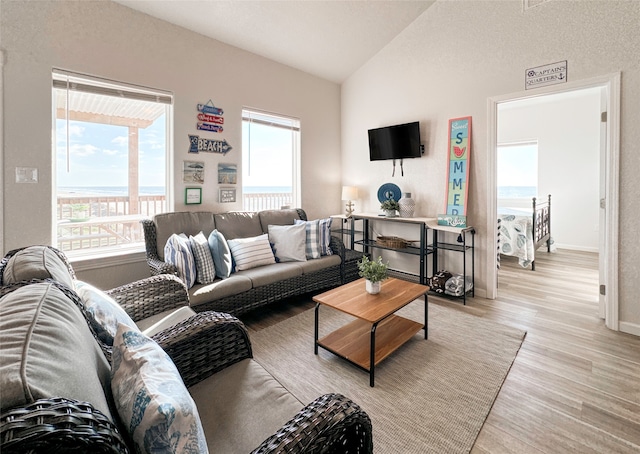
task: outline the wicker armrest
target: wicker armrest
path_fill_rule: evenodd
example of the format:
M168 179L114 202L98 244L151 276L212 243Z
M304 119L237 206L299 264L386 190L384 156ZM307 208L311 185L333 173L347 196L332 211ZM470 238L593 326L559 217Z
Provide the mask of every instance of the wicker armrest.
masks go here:
M344 262L345 256L345 247L344 243L341 239L337 237L332 235L330 239L330 247L333 252L341 257L342 261L343 262Z
M113 298L119 303L134 321L138 321L167 310L183 306L189 306L189 300L188 293L184 284L180 279L172 275L164 274L143 279L109 290L105 292Z
M349 399L339 394L325 394L306 406L277 432L262 443L252 454L277 453L303 453L307 454L320 453L343 453L360 454L373 452L372 429L370 418L359 406Z
M90 404L62 398L39 399L28 406L12 409L2 413L0 417L0 439L2 454L31 452L108 453L128 453L129 451L121 435L113 422Z
M152 275L169 274L173 275L177 275L177 268L173 264L166 262L156 258L147 258L147 262L150 268Z
M208 311L197 314L151 337L167 352L172 359L179 371L187 387L191 386L227 367L246 358L252 358L252 350L248 334L242 322L229 314L219 312Z

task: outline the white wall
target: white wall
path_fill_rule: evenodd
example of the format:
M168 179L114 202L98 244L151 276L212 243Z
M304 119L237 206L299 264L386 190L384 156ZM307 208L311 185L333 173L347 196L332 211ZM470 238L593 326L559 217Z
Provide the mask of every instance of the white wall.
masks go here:
M340 90L338 85L194 33L111 2L13 2L2 0L0 43L5 52L4 77L4 214L4 251L31 244L52 244L53 187L51 148L51 71L54 67L174 92L174 160L175 210L209 210L221 212L241 208L240 190L236 204L218 204L217 163L224 162L241 163L241 109L246 106L293 116L301 119L302 179L302 205L311 219L332 214L340 203ZM188 156L188 134L198 134L195 125L196 104L210 100L225 110L225 130L222 135L234 148L225 156L206 153ZM205 163L206 181L203 187L203 205L185 207L181 172L183 160L193 160L195 156ZM99 271L86 270L84 275L107 286L148 276L148 267L137 256L136 263L125 266L110 265ZM38 184L15 184L13 174L17 166L38 167L40 180Z
M552 236L557 247L598 252L599 194L600 124L600 87L567 93L505 103L498 105L498 143L516 142L531 139L538 139L538 196L540 201L546 200L547 193L552 195Z
M382 183L392 181L413 194L417 202L416 214L433 215L442 210L445 190L448 119L471 115L473 119L468 221L477 228L476 285L480 293L487 289L486 255L495 251L487 251L487 180L488 160L487 111L490 98L524 91L524 75L527 68L567 60L569 81L575 81L620 71L622 75L619 264L620 276L620 320L640 330L640 263L640 243L637 238L637 214L640 210L635 181L640 169L638 146L640 142L640 61L638 50L640 46L640 2L617 1L551 1L523 13L521 1L438 1L342 85L342 114L343 182L357 185L369 193L363 202L365 210L378 210L375 192ZM367 129L377 126L419 120L427 154L405 166L405 177L390 178L390 163L368 161Z

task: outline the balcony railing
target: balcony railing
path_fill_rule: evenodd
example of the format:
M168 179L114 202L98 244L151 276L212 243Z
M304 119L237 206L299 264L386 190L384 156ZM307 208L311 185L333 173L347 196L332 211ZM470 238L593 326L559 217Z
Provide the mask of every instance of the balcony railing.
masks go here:
M139 195L136 210L132 211L129 196L93 196L61 197L57 198L57 247L65 252L92 249L101 249L125 246L143 242L144 238L140 220L166 211L166 200L164 195ZM269 209L280 209L286 206L292 206L292 193L247 193L242 196L243 211L259 211Z
M270 209L280 209L287 206L292 207L292 193L243 193L243 210L248 211L258 211Z
M129 196L97 196L59 197L57 205L57 247L66 252L90 249L107 248L144 242L140 220L162 212L166 211L165 195L139 195L135 210L131 210Z

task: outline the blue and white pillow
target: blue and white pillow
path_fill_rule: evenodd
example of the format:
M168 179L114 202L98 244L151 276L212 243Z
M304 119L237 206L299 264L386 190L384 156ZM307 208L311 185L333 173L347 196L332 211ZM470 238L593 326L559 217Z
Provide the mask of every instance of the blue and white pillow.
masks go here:
M195 261L197 274L196 281L202 284L209 284L215 281L216 273L214 263L208 243L207 239L201 231L195 237L190 235L189 240L190 245Z
M320 222L319 220L305 221L297 219L294 221L296 225L305 224L306 235L305 250L307 260L308 259L316 259L321 257L321 247Z
M332 218L319 219L320 233L321 241L320 239L321 250L321 255L334 255L330 247Z
M124 324L120 324L114 341L111 376L111 386L118 413L136 447L136 452L154 454L195 453L208 453L207 443L196 405L185 386L177 369L171 359L158 344L138 331L132 329Z
M164 249L164 253L165 261L174 265L178 272L178 276L185 284L189 289L194 285L196 278L196 267L194 258L191 250L189 241L186 235L182 234L172 234L168 239Z
M99 339L107 345L112 346L119 324L121 323L137 329L136 325L122 307L112 298L104 292L89 284L82 281L76 281L77 292L91 318L92 325Z
M254 237L233 239L227 242L238 271L245 270L269 264L276 264L273 252L269 243L268 234L265 234Z
M209 247L215 265L216 275L222 279L225 279L229 277L232 271L232 256L229 247L223 234L216 229L209 234L208 241Z

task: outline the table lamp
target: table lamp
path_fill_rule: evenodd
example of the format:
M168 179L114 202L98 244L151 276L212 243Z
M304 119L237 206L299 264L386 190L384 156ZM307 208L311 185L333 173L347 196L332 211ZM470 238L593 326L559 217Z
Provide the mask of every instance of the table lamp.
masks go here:
M342 186L342 200L347 201L346 205L346 209L345 213L347 217L351 217L351 216L354 211L353 206L354 208L353 200L358 199L358 191L356 187L350 186Z

